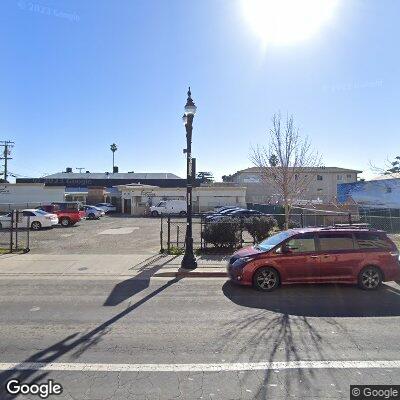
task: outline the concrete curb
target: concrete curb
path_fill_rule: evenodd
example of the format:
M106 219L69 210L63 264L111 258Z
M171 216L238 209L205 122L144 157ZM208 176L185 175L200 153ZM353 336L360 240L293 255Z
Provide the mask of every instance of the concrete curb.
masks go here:
M221 269L212 271L208 271L204 270L203 271L195 270L188 270L180 268L176 271L172 271L158 272L154 274L154 277L187 277L206 278L225 277L229 277L225 269Z

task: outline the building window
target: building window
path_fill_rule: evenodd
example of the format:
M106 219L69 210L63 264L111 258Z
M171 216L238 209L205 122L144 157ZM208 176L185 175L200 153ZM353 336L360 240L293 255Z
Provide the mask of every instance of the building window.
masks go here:
M352 176L351 174L347 174L346 176L349 180L350 178L351 180Z
M343 176L341 175L337 175L337 180L343 180Z
M317 181L322 181L323 180L323 176L321 175L317 175Z

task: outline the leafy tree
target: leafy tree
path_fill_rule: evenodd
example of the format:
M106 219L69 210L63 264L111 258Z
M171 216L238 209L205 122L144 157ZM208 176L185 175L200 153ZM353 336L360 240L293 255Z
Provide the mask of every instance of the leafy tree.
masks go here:
M271 167L275 167L278 166L279 162L279 161L276 155L275 154L271 154L271 156L269 158L269 163Z
M197 180L198 178L201 182L202 183L213 182L214 180L213 174L211 172L207 172L203 171L197 173Z
M394 160L395 161L389 162L389 168L383 173L386 175L395 174L400 173L400 156L396 156Z
M222 177L222 181L225 182L232 182L232 175L223 175Z

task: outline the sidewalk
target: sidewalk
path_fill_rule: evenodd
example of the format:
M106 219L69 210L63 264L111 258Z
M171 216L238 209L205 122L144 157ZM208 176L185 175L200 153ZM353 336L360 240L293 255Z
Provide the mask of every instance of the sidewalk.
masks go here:
M198 268L193 271L181 270L180 265L183 256L175 256L162 254L148 255L139 254L121 255L92 255L82 254L60 255L28 254L8 254L0 256L0 277L5 276L33 276L88 277L92 276L101 277L109 277L124 276L135 277L139 279L149 279L153 277L226 277L226 263L230 256L197 256Z

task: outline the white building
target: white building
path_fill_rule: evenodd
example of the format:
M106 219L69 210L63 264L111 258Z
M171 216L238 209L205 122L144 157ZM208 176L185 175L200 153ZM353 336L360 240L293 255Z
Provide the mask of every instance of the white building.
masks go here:
M163 200L186 200L186 188L164 188L156 186L132 184L118 186L118 190L121 192L122 204L122 212L133 215L143 215L147 207L154 205ZM193 213L202 212L210 210L217 206L231 205L246 208L246 188L242 187L223 184L213 184L206 186L202 186L193 188Z
M308 175L312 175L312 179L307 190L303 193L302 198L296 199L298 204L317 203L329 203L337 194L337 184L357 182L357 175L363 171L336 167L305 167L300 174ZM249 203L254 203L275 204L281 202L281 196L278 189L274 188L273 184L264 181L262 171L257 167L252 167L237 172L231 176L231 181L247 188L246 201Z
M65 201L65 186L46 186L41 183L0 183L0 211L4 211L13 209L17 209L35 207L43 203L60 202Z

